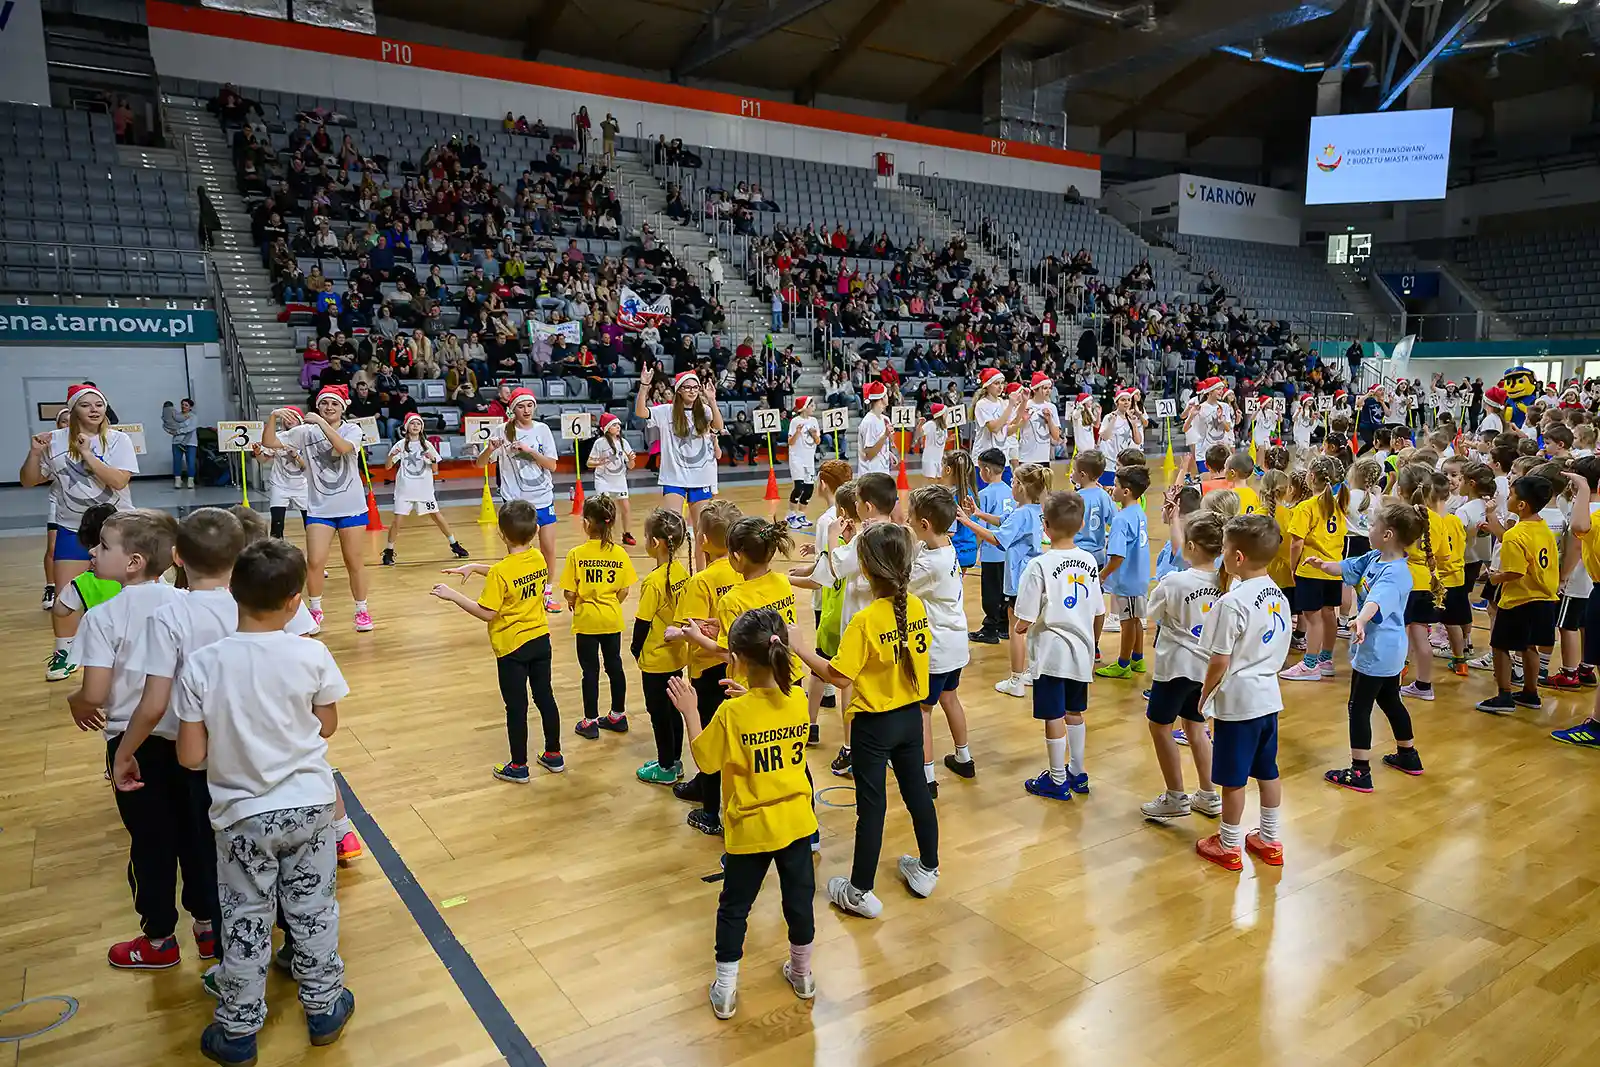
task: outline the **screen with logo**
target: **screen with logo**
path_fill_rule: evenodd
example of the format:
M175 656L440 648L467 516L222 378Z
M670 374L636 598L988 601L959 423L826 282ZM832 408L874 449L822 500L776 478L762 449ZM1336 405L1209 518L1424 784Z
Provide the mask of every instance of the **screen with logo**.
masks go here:
M1307 168L1306 205L1442 199L1446 194L1453 112L1451 108L1313 117L1311 125Z

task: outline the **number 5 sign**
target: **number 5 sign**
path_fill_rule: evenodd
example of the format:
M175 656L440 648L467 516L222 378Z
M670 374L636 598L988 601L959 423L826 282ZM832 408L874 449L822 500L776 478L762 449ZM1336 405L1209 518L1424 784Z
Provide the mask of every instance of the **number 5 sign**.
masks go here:
M229 421L217 423L218 447L220 452L241 452L248 451L262 440L263 423L258 421Z
M755 409L752 414L753 431L757 434L770 434L779 432L781 428L781 412L776 408Z
M463 431L468 447L476 449L487 448L503 438L504 421L498 418L481 416L468 416L463 421Z

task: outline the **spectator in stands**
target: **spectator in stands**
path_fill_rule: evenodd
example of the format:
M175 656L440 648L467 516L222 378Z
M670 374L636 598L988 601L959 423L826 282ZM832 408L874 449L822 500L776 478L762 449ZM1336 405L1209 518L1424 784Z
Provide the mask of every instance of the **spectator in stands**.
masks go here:
M614 115L608 112L601 123L602 142L604 158L607 164L614 165L616 160L616 138L620 130L620 124Z
M588 157L591 128L591 122L586 106L581 106L574 120L577 152L580 157Z
M478 332L469 330L466 341L462 346L462 355L467 365L476 375L480 381L488 381L491 376L487 352L479 337Z
M337 330L343 313L342 303L336 292L332 280L324 281L322 292L317 295L314 306L315 311L314 318L318 335L325 337Z
M410 396L408 385L401 381L390 395L384 409L384 415L382 423L385 439L399 440L402 435L404 421L409 414L420 414L416 400Z
M189 398L184 398L177 409L170 400L164 403L162 413L162 427L171 439L174 483L175 488L194 488L198 447L197 421L193 401Z
M1349 369L1349 381L1354 386L1360 384L1360 375L1362 362L1364 355L1364 349L1360 340L1352 340L1345 353Z
M379 397L367 381L357 378L352 385L349 406L346 412L346 418L352 421L363 418L380 416L382 412L382 404Z
M400 327L398 321L394 318L392 306L386 301L381 307L373 328L385 339L392 342L399 335Z
M322 373L329 365L329 360L323 350L314 339L307 346L303 354L303 364L300 376L300 384L303 389L313 391L317 388Z
M347 386L351 383L352 373L345 361L330 354L328 364L322 371L310 389L313 397L320 387L342 385Z
M510 384L502 382L498 387L496 397L490 401L487 407L487 413L498 418L505 418L509 413L511 404L510 400L513 388Z
M477 376L458 354L447 363L444 373L447 394L454 397L457 391L465 387L475 394L480 385Z

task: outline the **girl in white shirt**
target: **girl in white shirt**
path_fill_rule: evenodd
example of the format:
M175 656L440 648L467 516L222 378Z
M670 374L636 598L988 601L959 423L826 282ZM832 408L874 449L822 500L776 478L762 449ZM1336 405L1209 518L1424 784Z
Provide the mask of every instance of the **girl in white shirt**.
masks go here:
M922 476L930 481L937 482L943 477L943 463L949 432L943 424L944 404L934 402L930 407L930 417L919 426L912 445L920 449L922 458L921 469Z
M535 419L538 398L527 388L516 388L508 399L508 415L501 438L485 447L477 458L478 466L486 466L491 460L496 463L500 478L501 501L523 500L535 507L539 525L538 538L540 550L547 562L556 560L555 525L558 520L553 508L553 473L558 464L557 446L550 427ZM551 578L548 574L543 589L546 612L556 613L562 610L560 602L554 597ZM546 570L553 570L553 562Z
M893 446L891 429L886 412L888 405L887 387L881 382L870 382L864 389L865 412L858 425L857 475L872 473L895 473L898 457Z
M1297 460L1310 452L1312 430L1316 421L1315 398L1309 393L1304 393L1296 400L1292 423L1292 437L1295 457Z
M687 502L690 528L697 529L701 512L715 493L717 474L716 438L723 428L723 414L716 402L714 385L700 382L698 375L691 371L679 372L673 380L674 391L671 404L649 404L650 387L654 377L653 368L641 372L641 384L635 400L635 414L657 430L661 446L659 484L664 496L680 496ZM695 569L704 568L706 561L697 539Z
M1101 450L1106 456L1110 475L1114 483L1114 468L1117 456L1126 449L1143 447L1144 429L1142 422L1133 411L1133 390L1124 388L1116 394L1116 408L1101 421L1100 432Z
M440 456L433 444L424 434L424 419L413 411L404 420L402 438L393 445L386 461L386 466L394 470L393 517L380 563L385 566L395 566L395 548L404 518L408 516L427 516L446 538L451 552L458 558L466 558L469 554L454 536L438 507L434 482Z
M630 444L623 437L621 420L610 412L600 415L598 424L599 435L591 449L587 462L588 467L595 472L596 493L610 498L616 503L622 531L621 544L634 547L637 542L631 532L631 513L627 476L636 455Z
M1055 447L1063 440L1059 416L1052 402L1053 380L1042 372L1035 372L1030 382L1029 395L1020 432L1019 459L1023 462L1049 464L1053 458Z
M979 376L980 385L973 401L973 438L972 455L977 456L989 449L1005 450L1006 431L1015 414L1012 403L1005 398L1006 384L1004 373L997 368L989 367L982 370Z
M791 529L806 529L813 525L804 512L813 494L817 476L817 455L820 444L820 424L812 413L815 407L815 396L801 396L796 399L794 416L791 420L788 443L788 458L793 485L789 501L789 512L787 523Z
M1258 406L1252 420L1252 441L1256 448L1258 455L1270 446L1279 424L1280 417L1277 398L1269 396L1258 397Z
M1085 392L1077 395L1065 417L1065 426L1070 444L1069 457L1081 452L1093 450L1097 447L1097 435L1099 420L1099 412L1091 394Z

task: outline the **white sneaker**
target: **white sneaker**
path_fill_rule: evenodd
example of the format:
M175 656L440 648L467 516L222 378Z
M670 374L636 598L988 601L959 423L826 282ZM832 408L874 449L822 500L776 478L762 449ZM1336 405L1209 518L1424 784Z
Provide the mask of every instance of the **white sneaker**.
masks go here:
M791 986L797 997L804 1000L810 1000L814 998L816 993L816 986L814 972L808 972L802 976L796 977L792 972L790 962L785 960L782 965L781 971L784 978Z
M737 1009L737 987L728 988L725 992L720 990L715 981L709 987L709 999L715 1015L719 1020L726 1020L732 1018Z
M186 483L185 488L190 489L194 489L195 487L194 479L190 477L186 479Z
M1034 677L1030 671L1024 670L1020 676L1024 686L1031 687L1035 681Z
M837 691L833 685L829 683L825 683L823 691L823 697L837 697Z
M1189 796L1191 810L1196 813L1214 818L1220 817L1222 810L1222 798L1220 793L1215 791L1197 791Z
M175 476L173 480L175 489L183 489L183 479L179 476Z
M1121 629L1120 620L1117 616L1108 613L1103 626L1103 633L1119 633Z
M939 875L938 869L928 870L916 856L902 855L899 859L897 865L899 872L914 895L925 899L931 894L936 886Z
M1011 676L995 684L995 690L1000 693L1019 698L1027 696L1027 688L1020 676Z
M1435 690L1431 687L1426 690L1419 689L1415 683L1410 683L1400 689L1401 695L1408 698L1429 701L1433 701L1435 697Z
M827 881L827 893L831 902L845 912L868 918L875 918L882 914L883 907L882 902L870 891L861 891L855 888L847 876L836 876Z
M1302 659L1279 673L1280 679L1298 681L1320 681L1324 678L1317 666L1306 665Z
M1141 805L1141 811L1146 818L1160 820L1189 816L1191 810L1191 801L1187 794L1164 792L1153 800Z
M1475 659L1469 660L1468 666L1473 669L1491 671L1494 669L1493 657L1493 652L1487 652L1481 656Z

